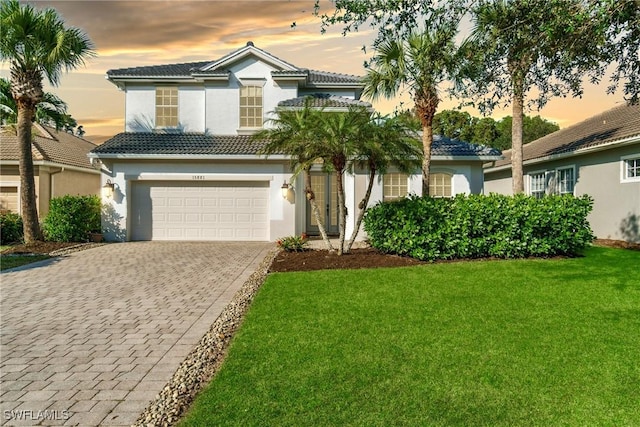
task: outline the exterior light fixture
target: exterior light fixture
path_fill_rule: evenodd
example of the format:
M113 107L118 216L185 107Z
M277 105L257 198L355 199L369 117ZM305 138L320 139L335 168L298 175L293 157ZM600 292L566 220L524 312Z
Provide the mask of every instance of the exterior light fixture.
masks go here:
M285 181L281 187L282 197L287 200L290 187L290 184L289 184Z
M109 180L108 179L103 187L102 185L102 196L109 199L113 198L115 185Z

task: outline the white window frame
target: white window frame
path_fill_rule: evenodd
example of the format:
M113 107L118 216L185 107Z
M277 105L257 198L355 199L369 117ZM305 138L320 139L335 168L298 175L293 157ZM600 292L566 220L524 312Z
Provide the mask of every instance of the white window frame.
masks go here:
M547 171L543 170L533 171L528 173L528 194L537 198L541 198L547 195L548 188L547 187ZM542 179L542 186L541 193L537 190L534 194L533 187L533 177L541 175ZM540 195L540 197L537 196L538 192Z
M239 100L238 119L238 123L239 129L244 130L258 130L263 128L264 120L264 83L260 82L248 82L245 84L241 85L238 92ZM261 93L260 98L261 105L259 106L261 113L258 126L243 126L242 123L243 116L242 111L243 108L259 108L255 105L243 105L242 103L243 97L242 93L244 89L248 89L253 88L259 89ZM250 117L248 115L247 117L255 121L258 117L255 115Z
M382 200L385 202L396 200L407 197L409 193L410 185L410 175L400 172L392 172L390 173L385 173L382 178ZM405 187L405 195L387 195L386 187L396 187L400 188L402 184L402 177L405 177L404 185ZM399 183L397 184L386 185L385 181L387 177L391 177L389 176L399 177Z
M575 195L575 189L577 181L576 176L576 170L575 165L571 165L567 166L559 167L555 169L555 185L556 187L554 193L560 195L564 194L568 194ZM570 192L566 191L561 191L562 185L560 178L563 171L568 171L566 170L571 170L572 180L571 187L572 187Z
M621 183L627 183L640 182L640 173L634 177L629 177L627 173L628 173L628 162L631 160L635 160L637 165L640 166L640 153L636 154L629 155L620 157L620 164L621 176L620 174Z
M430 194L430 197L439 198L451 198L455 196L454 180L455 174L453 171L447 170L432 170L430 173L430 181L432 176L438 175L440 174L449 176L450 180L450 195L448 196L431 196ZM430 182L430 192L432 187Z
M179 123L179 90L177 86L155 86L155 127L158 129L167 129L174 128L178 127ZM175 108L176 112L175 120L175 124L165 125L159 125L159 119L158 108ZM176 105L168 104L158 104L158 90L175 90L176 94ZM170 116L165 116L164 114L160 117L172 117ZM163 93L163 100L165 98ZM172 97L172 95L169 96Z

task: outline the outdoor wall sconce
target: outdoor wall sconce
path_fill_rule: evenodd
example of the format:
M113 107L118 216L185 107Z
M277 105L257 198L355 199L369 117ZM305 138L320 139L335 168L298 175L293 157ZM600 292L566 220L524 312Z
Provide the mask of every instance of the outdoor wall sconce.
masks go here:
M114 184L108 179L105 184L102 188L102 196L109 199L113 198L115 184Z
M285 181L281 187L281 190L283 199L287 199L290 187L290 184L289 184Z

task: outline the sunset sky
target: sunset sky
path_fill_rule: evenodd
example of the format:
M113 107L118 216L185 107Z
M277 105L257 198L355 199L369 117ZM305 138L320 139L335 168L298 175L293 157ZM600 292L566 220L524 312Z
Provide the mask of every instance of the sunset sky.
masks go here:
M98 56L89 60L86 66L65 75L57 88L45 87L68 103L70 113L86 130L85 138L99 143L124 130L124 94L105 79L106 70L118 68L209 60L214 60L229 52L242 47L248 41L284 60L300 67L359 75L364 75L363 63L371 53L370 48L366 54L361 50L363 45L369 46L375 34L368 27L357 33L351 33L343 38L340 27L321 35L319 19L312 15L314 0L260 0L246 1L224 0L202 1L29 1L37 8L54 7L68 24L83 29L95 44ZM534 112L565 127L612 107L623 101L622 94L606 95L606 82L598 86L587 85L583 99L558 99L551 101L541 112ZM399 100L373 103L375 108L384 113L392 112ZM458 100L443 100L439 110L456 107ZM509 110L496 110L492 116L497 119L508 114ZM0 66L0 75L8 77L8 64L4 63ZM330 7L329 0L322 0L325 6ZM472 110L468 110L471 114L480 115Z

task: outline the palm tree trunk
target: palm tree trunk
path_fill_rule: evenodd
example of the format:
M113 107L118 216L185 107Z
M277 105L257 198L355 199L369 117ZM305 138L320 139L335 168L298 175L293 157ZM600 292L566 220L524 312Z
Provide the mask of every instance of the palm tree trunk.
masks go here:
M344 251L344 245L346 230L346 217L347 213L346 211L344 190L343 181L344 170L338 170L337 168L336 173L337 184L338 198L338 214L339 236L338 255L342 255Z
M432 121L428 124L423 124L423 131L422 140L423 148L422 171L422 197L429 195L430 167L431 157L431 149L433 141L433 132Z
M513 195L525 192L524 191L523 168L523 105L524 101L521 89L514 91L512 106L512 180Z
M368 205L376 173L375 167L370 167L369 174L369 182L365 194L363 198L358 206L359 210L354 229L351 236L350 240L347 242L347 246L344 253L349 253L358 233L365 214L367 205Z
M306 197L309 202L320 233L322 238L326 245L327 249L331 252L335 251L334 250L329 239L316 202L314 193L311 186L311 173L308 167L305 171L305 191Z
M33 160L32 157L32 136L31 132L32 124L32 118L35 113L35 107L22 100L18 102L17 135L19 143L20 156L19 161L21 214L23 221L24 241L28 244L40 239L41 235L37 210Z

